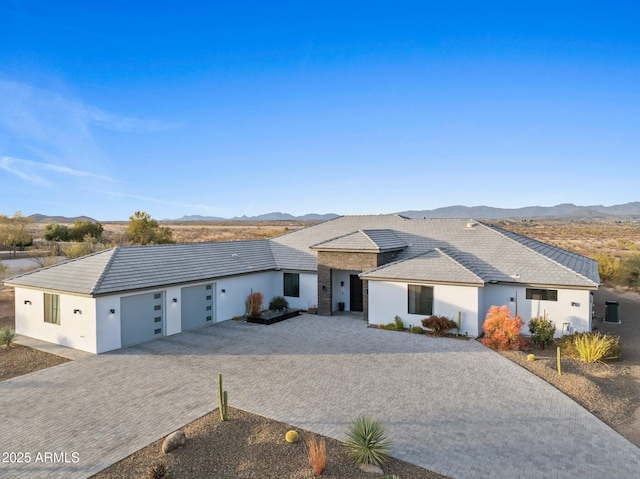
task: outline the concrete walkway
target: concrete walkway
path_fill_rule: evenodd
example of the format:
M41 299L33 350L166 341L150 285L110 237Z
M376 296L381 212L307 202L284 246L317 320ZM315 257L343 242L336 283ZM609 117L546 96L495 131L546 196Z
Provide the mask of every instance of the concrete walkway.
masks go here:
M369 328L361 320L345 317L302 316L270 326L230 321L108 354L81 357L75 361L0 383L0 435L3 452L30 453L31 463L0 462L0 478L79 478L89 476L217 407L216 376L222 372L232 406L343 440L346 427L352 418L363 413L382 419L393 443L392 455L454 478L637 478L640 465L639 449L547 383L472 340L436 339Z

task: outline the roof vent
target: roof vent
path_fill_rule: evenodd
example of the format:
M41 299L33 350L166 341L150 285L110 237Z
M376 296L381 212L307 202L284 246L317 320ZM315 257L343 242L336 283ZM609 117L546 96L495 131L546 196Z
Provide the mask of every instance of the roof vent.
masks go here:
M469 220L466 225L467 229L471 229L475 227L477 223L471 220Z
M233 257L231 258L238 259L239 255L238 257L238 254L234 253L230 256Z

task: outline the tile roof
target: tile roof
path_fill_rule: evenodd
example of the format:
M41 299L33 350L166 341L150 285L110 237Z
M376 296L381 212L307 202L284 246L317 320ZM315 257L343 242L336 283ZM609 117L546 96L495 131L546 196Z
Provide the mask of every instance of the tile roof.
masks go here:
M461 264L443 250L437 248L431 251L406 260L396 261L360 275L363 279L380 279L426 281L438 282L476 284L483 285L485 281L471 270Z
M364 274L372 279L385 277L390 278L472 283L500 282L594 288L599 285L597 262L589 258L479 222L450 219L410 219L397 215L371 215L367 216L344 216L268 240L117 247L6 280L9 285L96 295L205 280L254 272L281 269L304 271L317 271L317 249L332 249L376 251L398 251L395 262Z
M406 243L397 237L391 230L385 229L378 229L374 230L361 230L336 238L313 245L309 248L318 250L363 251L381 252L399 250L407 247Z
M97 295L183 283L275 269L276 266L268 242L263 240L246 241L118 247L93 254L7 280L7 285L24 286L83 294Z

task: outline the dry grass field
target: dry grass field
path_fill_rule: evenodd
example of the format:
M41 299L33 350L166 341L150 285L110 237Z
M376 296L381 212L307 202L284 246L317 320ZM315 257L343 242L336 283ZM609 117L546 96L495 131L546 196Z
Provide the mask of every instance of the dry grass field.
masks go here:
M619 258L624 258L640 251L640 221L634 222L610 220L572 220L528 219L526 220L494 220L487 223L590 257L600 254L612 255ZM179 243L263 239L269 238L300 229L316 223L312 221L211 221L207 222L159 222L163 226L169 227L172 231L174 240ZM110 245L126 244L125 235L127 221L103 223L104 230L103 241ZM32 223L29 229L35 239L43 238L45 223Z
M613 220L607 221L585 220L536 220L519 221L513 220L500 220L492 221L491 224L586 256L593 257L598 254L612 255L619 258L624 258L640 251L640 222L620 222Z

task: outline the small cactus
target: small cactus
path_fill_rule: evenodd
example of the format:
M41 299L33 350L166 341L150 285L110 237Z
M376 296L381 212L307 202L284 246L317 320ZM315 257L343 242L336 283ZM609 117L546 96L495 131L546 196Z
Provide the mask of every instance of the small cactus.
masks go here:
M218 376L218 397L220 416L222 421L226 421L228 418L228 398L227 391L223 391L222 382L222 376L220 373Z

